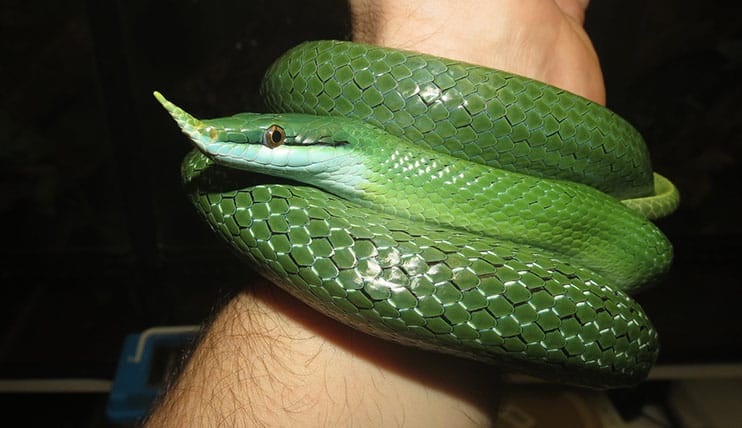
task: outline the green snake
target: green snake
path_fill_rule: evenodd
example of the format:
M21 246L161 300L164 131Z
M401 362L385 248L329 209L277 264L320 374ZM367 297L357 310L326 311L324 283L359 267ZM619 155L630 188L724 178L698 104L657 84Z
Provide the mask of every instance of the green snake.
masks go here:
M671 213L679 203L678 191L667 179L653 173L644 141L634 128L610 110L578 96L537 81L504 72L417 53L338 41L306 42L284 54L268 69L261 88L268 110L281 113L243 113L219 119L198 120L155 92L156 96L196 147L183 161L182 173L193 202L214 230L251 261L261 274L317 310L367 333L405 344L483 361L553 381L603 388L634 385L646 377L658 354L657 334L642 308L627 293L656 282L669 270L673 246L650 220ZM259 185L247 171L269 176Z

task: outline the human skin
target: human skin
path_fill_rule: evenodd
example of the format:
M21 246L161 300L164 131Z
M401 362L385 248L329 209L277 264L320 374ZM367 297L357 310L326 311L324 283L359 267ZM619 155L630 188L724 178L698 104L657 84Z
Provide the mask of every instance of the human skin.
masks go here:
M590 40L583 28L584 13L589 0L409 0L401 1L351 0L354 41L418 51L495 68L533 78L570 91L605 105L605 88L598 58Z
M376 339L342 325L309 308L266 281L260 281L228 302L213 320L181 372L146 422L146 426L421 426L488 426L494 423L501 386L496 367L444 355L425 352ZM424 52L514 72L563 88L603 104L605 99L602 76L596 54L582 26L587 1L569 0L406 0L350 0L355 41Z

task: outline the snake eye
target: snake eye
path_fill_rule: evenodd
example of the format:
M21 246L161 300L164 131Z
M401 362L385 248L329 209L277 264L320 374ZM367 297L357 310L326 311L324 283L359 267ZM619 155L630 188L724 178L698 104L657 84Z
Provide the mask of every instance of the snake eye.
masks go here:
M277 147L281 145L285 142L286 135L284 129L277 125L271 125L265 132L263 138L263 144L268 147L273 148Z

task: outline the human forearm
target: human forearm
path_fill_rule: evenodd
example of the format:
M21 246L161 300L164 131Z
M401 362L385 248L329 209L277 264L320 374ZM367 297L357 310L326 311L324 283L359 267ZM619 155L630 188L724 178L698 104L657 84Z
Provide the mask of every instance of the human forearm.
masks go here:
M427 353L378 340L344 327L305 306L267 283L262 283L251 292L241 293L228 303L211 325L178 379L148 421L147 426L382 426L409 424L413 426L462 426L462 419L474 426L487 425L493 419L497 401L496 375L492 369L480 364Z

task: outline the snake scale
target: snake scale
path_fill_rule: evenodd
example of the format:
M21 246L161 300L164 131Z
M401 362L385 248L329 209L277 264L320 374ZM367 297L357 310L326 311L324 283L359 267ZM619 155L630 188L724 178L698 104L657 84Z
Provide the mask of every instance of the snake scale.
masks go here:
M154 94L197 148L186 156L181 171L193 203L213 229L270 280L316 309L359 330L400 343L479 360L549 380L598 388L634 385L646 377L658 354L658 335L642 308L627 293L656 282L669 269L673 250L668 240L649 220L672 212L680 200L672 183L653 172L644 141L633 127L609 110L576 95L521 76L427 55L341 41L319 41L300 44L279 58L266 73L261 90L270 114L243 113L219 119L198 120L158 94ZM261 173L263 185L244 171Z

